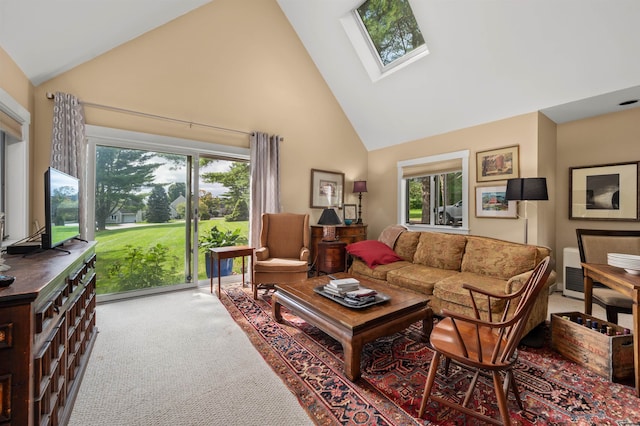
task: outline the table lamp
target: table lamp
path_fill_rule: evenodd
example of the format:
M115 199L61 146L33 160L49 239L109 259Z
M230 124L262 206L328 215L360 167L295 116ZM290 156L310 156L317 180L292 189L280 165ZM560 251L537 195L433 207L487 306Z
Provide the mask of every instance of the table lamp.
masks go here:
M336 225L342 224L336 212L333 208L328 207L324 209L318 222L318 224L323 225L323 241L334 241L336 238Z
M362 217L362 209L361 205L362 199L362 193L367 191L366 181L354 181L353 193L359 193L358 214L356 224L363 224Z
M527 201L548 200L548 195L546 182L546 178L515 178L507 180L507 187L505 197L507 201L525 201L525 244L528 244L528 228Z

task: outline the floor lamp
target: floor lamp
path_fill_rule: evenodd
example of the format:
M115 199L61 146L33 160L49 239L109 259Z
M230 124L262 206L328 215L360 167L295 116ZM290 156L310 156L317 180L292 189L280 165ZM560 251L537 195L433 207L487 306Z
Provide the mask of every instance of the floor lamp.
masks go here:
M525 201L525 244L528 244L528 228L527 201L548 200L548 195L546 182L546 178L516 178L507 180L506 199L508 201Z
M367 193L367 182L365 181L354 181L353 192L354 193L359 193L358 212L358 214L356 224L363 224L362 217L362 194L363 192Z

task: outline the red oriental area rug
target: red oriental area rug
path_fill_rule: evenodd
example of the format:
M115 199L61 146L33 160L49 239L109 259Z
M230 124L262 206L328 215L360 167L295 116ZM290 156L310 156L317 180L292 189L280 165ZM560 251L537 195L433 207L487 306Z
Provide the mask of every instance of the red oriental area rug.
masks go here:
M254 301L249 290L238 286L225 288L226 297L221 299L231 315L246 333L256 348L297 397L317 425L474 425L480 423L458 412L434 403L429 404L424 419L418 419L417 415L432 354L427 344L419 341L419 323L403 331L365 345L362 356L362 377L354 383L348 380L343 373L342 347L337 341L283 309L284 324L273 321L269 295L261 295L260 300ZM512 394L509 401L513 425L640 425L640 400L636 398L632 387L610 382L565 359L545 345L542 349L520 348L518 364L515 372L526 412L519 411ZM436 390L443 390L454 398L462 398L459 388L472 377L468 371L452 365L450 369L451 378L445 383L440 376L436 380ZM473 403L490 416L497 417L499 412L490 381L481 378Z

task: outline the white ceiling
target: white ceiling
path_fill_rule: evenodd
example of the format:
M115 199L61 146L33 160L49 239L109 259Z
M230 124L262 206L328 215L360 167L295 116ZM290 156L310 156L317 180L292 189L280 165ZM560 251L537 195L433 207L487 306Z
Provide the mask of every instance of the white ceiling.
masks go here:
M618 102L640 98L640 35L638 31L640 0L411 0L414 12L423 32L430 54L407 67L375 82L370 79L340 21L362 0L277 0L313 60L367 148L372 150L483 123L539 110L558 123L639 106L619 107ZM0 44L36 85L193 9L212 0L0 0Z

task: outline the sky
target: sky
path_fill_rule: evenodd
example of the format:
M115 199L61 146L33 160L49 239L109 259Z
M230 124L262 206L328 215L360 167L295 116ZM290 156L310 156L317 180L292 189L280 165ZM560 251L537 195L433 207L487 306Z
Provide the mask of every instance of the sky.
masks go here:
M177 168L175 164L166 162L168 161L161 157L155 157L150 161L166 163L155 170L155 182L169 185L170 183L179 182L186 183L186 162L183 167ZM232 162L224 160L220 160L209 164L205 167L200 169L200 173L207 172L219 172L228 170ZM201 179L200 184L200 190L204 190L211 193L215 198L228 191L225 187L217 183L213 184L209 183L204 183Z

